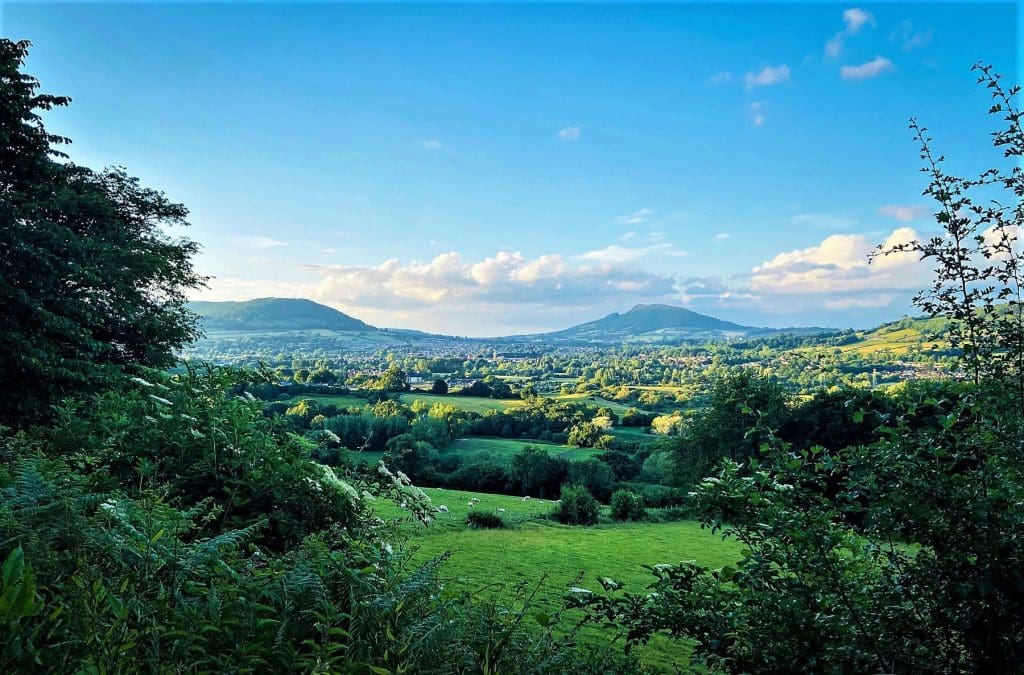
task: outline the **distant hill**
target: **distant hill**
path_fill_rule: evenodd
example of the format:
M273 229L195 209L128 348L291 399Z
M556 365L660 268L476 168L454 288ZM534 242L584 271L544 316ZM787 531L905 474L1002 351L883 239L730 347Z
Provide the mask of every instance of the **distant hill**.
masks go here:
M775 333L772 329L745 326L692 311L681 307L662 304L637 305L625 313L612 313L603 318L575 326L564 330L525 337L541 340L576 341L588 343L644 342L673 342L701 340L728 339Z
M274 342L284 348L374 349L389 345L403 345L420 348L459 344L488 348L498 345L530 345L547 344L567 346L585 345L602 346L629 343L676 344L680 343L737 339L777 335L782 333L804 335L823 332L827 329L792 329L778 330L745 326L675 306L661 304L639 305L624 313L613 313L603 318L554 332L493 338L470 338L438 335L405 329L379 329L337 310L306 299L263 298L238 302L193 302L188 306L201 317L201 326L206 333L206 339L198 344L199 351L209 348L211 342L249 344Z
M246 301L234 302L208 302L200 301L189 303L189 308L202 317L201 325L207 332L256 332L303 331L318 330L356 332L375 332L377 329L360 320L334 309L306 299L276 298L261 298Z

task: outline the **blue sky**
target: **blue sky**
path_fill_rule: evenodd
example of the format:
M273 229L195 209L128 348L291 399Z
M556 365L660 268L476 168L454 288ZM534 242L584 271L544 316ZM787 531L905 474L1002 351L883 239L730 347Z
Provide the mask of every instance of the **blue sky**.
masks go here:
M311 297L375 324L481 335L559 328L643 302L669 302L747 324L862 326L901 316L926 276L907 258L867 268L863 259L873 245L934 231L907 119L916 115L929 127L951 170L970 173L998 160L988 143L987 93L975 85L969 66L977 60L992 62L1013 81L1018 75L1018 15L1013 4L748 4L608 5L71 4L5 3L0 7L3 35L35 42L28 68L49 92L72 96L72 107L48 115L50 129L73 137L72 160L92 166L121 165L192 209L189 235L204 246L197 266L212 278L206 299L240 299L270 295Z

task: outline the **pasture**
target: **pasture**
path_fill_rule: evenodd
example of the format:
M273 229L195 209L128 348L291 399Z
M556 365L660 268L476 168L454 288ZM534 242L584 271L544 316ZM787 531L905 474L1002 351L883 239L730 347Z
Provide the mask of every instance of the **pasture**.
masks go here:
M479 595L507 592L521 584L534 585L544 580L537 597L537 610L551 614L561 607L563 598L571 585L600 591L597 576L614 578L631 591L642 593L653 578L643 566L692 560L714 568L734 563L740 556L741 545L712 534L695 522L603 524L591 527L564 526L542 518L554 508L554 502L452 490L425 489L435 505L445 504L449 510L428 527L411 522L396 506L382 502L375 507L383 518L399 518L414 560L426 561L450 551L450 557L442 569L447 585ZM663 671L677 666L686 669L687 645L658 638L637 652L646 663ZM468 502L475 497L481 501L472 508L498 513L511 527L500 530L472 529L465 524ZM612 636L605 630L590 625L579 635L585 644L609 640Z
M443 395L415 392L401 393L399 397L400 402L406 405L411 405L415 401L421 401L429 405L440 403L454 406L460 410L482 414L494 410L504 410L510 407L520 405L521 401L517 399L496 399L454 395Z
M447 448L443 452L456 452L468 458L468 456L488 454L507 463L526 446L532 446L568 460L577 460L587 458L603 451L590 448L582 448L536 440L495 438L487 437L466 437L457 439Z

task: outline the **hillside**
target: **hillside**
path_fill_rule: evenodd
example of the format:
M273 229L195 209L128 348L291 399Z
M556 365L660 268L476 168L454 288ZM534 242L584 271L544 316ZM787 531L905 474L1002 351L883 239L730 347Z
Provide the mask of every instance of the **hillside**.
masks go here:
M208 332L245 332L249 331L264 332L321 330L331 331L370 332L378 330L364 322L332 308L304 299L278 298L262 298L237 302L191 302L189 308L201 316L201 326Z
M637 305L625 313L612 313L600 319L574 326L564 330L524 337L540 340L573 341L592 343L642 342L669 342L725 339L770 334L772 330L741 325L699 313L680 307L662 304Z

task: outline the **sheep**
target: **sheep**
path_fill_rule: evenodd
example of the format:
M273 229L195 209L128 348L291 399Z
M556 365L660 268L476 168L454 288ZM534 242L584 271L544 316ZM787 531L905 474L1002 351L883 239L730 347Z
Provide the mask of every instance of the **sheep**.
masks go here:
M449 512L449 508L445 505L442 504L437 507L437 511L440 513L447 513Z
M524 496L522 499L524 502L527 501L531 500L531 497L527 495L528 496Z
M506 511L506 509L502 508L498 508L497 511L499 513L505 513Z
M467 503L467 508L468 510L472 510L474 506L474 503L471 501Z

